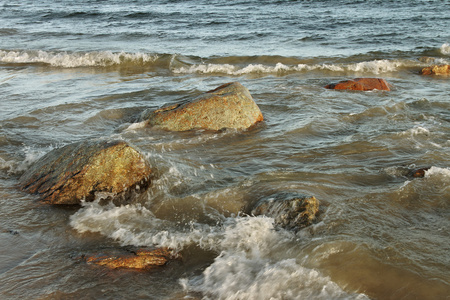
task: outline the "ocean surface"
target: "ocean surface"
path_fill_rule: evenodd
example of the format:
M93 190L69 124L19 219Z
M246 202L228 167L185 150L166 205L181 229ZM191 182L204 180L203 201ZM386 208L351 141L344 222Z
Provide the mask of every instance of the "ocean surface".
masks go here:
M450 76L419 76L419 70L432 64L450 64L450 1L305 1L205 1L156 1L32 0L0 2L0 299L414 299L450 299ZM141 149L158 175L142 203L118 207L99 205L96 201L72 208L45 205L17 188L17 181L40 156L63 145L91 138L122 139ZM165 132L133 126L143 110L190 99L227 82L238 81L248 88L266 120L251 130ZM296 233L274 227L272 218L247 216L236 212L243 204L282 192L292 192L314 196L320 201L321 212L314 224ZM183 259L151 271L111 270L79 260L81 254L133 246L171 247L180 253ZM359 77L385 78L392 86L392 91L340 91L324 89L326 84ZM424 178L407 177L408 170L427 167Z

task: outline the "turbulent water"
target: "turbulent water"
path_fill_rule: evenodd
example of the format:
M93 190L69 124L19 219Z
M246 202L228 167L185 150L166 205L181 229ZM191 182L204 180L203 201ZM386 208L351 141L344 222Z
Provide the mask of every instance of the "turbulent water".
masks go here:
M421 75L417 71L433 64L450 64L450 1L255 1L143 1L44 0L40 1L0 1L0 299L411 299L449 299L450 291L450 77ZM74 208L48 206L16 188L18 179L37 158L58 147L87 138L124 139L142 151L155 169L156 178L141 204L117 207L90 202ZM142 128L134 124L143 110L190 99L230 81L238 81L248 88L266 120L251 130L211 132L199 131L175 133ZM236 214L241 206L280 192L294 192L317 197L322 208L315 224L296 233L274 227L272 218ZM111 270L79 260L80 255L126 246L165 246L179 251L183 258L164 267L145 272L129 270ZM329 83L357 77L382 77L392 85L392 91L339 91L323 89ZM410 169L429 167L422 179L405 176Z

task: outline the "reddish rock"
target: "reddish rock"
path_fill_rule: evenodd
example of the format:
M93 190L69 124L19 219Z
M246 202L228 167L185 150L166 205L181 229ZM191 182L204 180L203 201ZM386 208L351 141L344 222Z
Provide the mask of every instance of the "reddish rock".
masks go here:
M423 178L425 176L425 172L429 170L431 168L429 167L424 167L426 168L422 168L411 170L409 170L407 175L408 177L419 178Z
M225 128L246 129L263 120L263 115L247 89L238 82L231 82L223 85L211 91L207 92L194 100L186 103L173 105L164 107L155 111L144 112L140 120L146 121L148 126L174 131L184 131L196 129L219 130Z
M378 78L355 78L357 79L343 81L325 86L326 89L353 90L366 91L375 89L380 90L390 91L389 84L384 79Z
M82 200L93 201L97 193L103 193L110 200L117 204L130 202L136 194L145 191L149 186L152 172L149 164L142 154L123 141L117 140L113 141L91 140L71 144L48 153L31 166L29 170L20 178L19 183L21 189L32 194L37 194L42 201L52 204L79 204Z
M434 65L434 66L423 68L420 73L423 75L450 75L450 65Z
M161 266L163 266L172 260L179 259L181 256L174 254L169 248L159 248L155 249L139 249L133 252L121 253L105 253L89 255L85 255L83 256L86 262L108 267L108 268L115 269L119 268L136 269L145 270Z

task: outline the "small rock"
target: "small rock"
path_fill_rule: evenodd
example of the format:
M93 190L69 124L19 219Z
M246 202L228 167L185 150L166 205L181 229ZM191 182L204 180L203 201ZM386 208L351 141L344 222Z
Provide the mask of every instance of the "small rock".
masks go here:
M246 129L263 120L263 115L247 89L238 82L231 82L223 85L211 91L207 92L196 99L186 103L167 106L154 111L145 111L141 116L140 121L146 121L148 126L174 131L185 131L195 129L220 130L225 128Z
M418 60L425 63L434 63L436 60L437 59L433 57L423 56L424 57L420 57Z
M428 67L422 69L420 73L420 74L425 75L450 75L450 65L436 65Z
M429 167L425 167L423 168L422 168L411 170L410 169L406 175L408 177L419 178L423 178L425 176L425 172L431 168Z
M29 170L19 179L20 188L29 193L38 195L42 201L52 204L80 204L82 200L91 201L95 199L96 194L101 193L118 205L122 202L129 203L137 193L141 193L149 187L152 172L149 164L142 154L123 141L117 140L110 141L98 140L89 140L68 145L49 152L31 166Z
M82 255L86 262L108 267L112 269L122 268L148 270L157 267L163 266L172 260L179 259L180 255L174 254L169 248L159 248L155 249L139 249L135 251L118 253L118 251L108 251L111 253L102 253L90 255Z
M390 91L389 84L384 79L378 78L355 78L357 79L343 81L325 86L325 88L329 89L348 90L352 90L367 91L376 89L381 90Z
M298 230L307 226L311 225L319 210L319 202L315 197L296 194L289 194L282 193L260 200L250 213L255 216L262 215L274 218L275 225L290 230Z

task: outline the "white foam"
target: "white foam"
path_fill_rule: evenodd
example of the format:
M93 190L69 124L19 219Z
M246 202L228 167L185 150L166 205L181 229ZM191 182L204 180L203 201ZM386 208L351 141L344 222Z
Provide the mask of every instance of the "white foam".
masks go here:
M321 299L329 299L350 298L349 294L344 291L327 277L320 274L317 270L305 268L298 264L294 258L278 259L286 255L288 244L294 236L284 230L276 231L273 226L273 219L264 217L242 217L235 219L229 219L223 228L223 236L218 243L212 245L221 253L209 267L205 269L201 276L189 279L182 279L180 282L186 291L200 292L205 295L205 299L304 299L308 298ZM357 299L368 299L363 295L356 295Z
M128 126L124 129L122 130L126 131L129 131L141 129L146 127L147 123L147 121L141 121L143 122L139 122L133 123Z
M443 168L432 166L434 167L432 167L426 171L425 172L425 177L436 176L446 177L450 178L450 169L448 168Z
M8 161L0 157L0 170L6 170L8 173L13 172L11 171L15 169L15 162L11 161Z
M399 61L381 60L373 60L375 61L359 62L361 63L352 64L348 66L348 70L356 72L361 72L377 74L396 71L400 67L404 65L405 64Z
M23 151L25 155L24 159L22 161L6 160L0 157L0 170L4 170L10 174L14 174L21 173L25 171L35 162L53 148L51 146L50 150L38 149L33 149L30 147L23 147Z
M445 55L450 55L450 44L448 43L444 43L440 48L441 53Z
M428 129L421 126L417 126L415 127L399 133L400 136L412 136L410 137L417 136L428 136L430 135L430 131Z
M202 276L191 280L185 279L179 281L186 291L200 292L205 295L205 299L246 299L250 300L275 299L369 299L364 295L349 295L327 277L320 274L317 270L305 268L296 263L295 259L287 259L274 262L269 260L263 259L256 260L248 257L242 253L223 253L215 262L204 271Z
M211 74L215 73L240 76L246 74L279 74L319 70L324 70L334 72L361 72L373 74L378 74L395 71L402 67L418 64L414 62L402 61L378 60L370 61L349 64L315 64L309 65L305 64L291 65L286 65L278 62L276 65L250 64L246 66L241 66L226 64L201 64L174 68L172 71L177 74L190 74L194 73L207 74Z
M345 292L336 284L316 270L303 267L296 260L287 254L290 242L296 237L291 233L283 230L274 230L273 219L265 217L248 217L226 218L221 225L211 226L203 224L191 223L189 228L182 230L174 228L170 223L155 218L149 210L139 205L129 205L120 207L108 206L101 206L95 202L83 204L83 208L72 216L70 223L73 228L80 232L97 232L128 245L168 247L179 251L189 245L195 244L204 249L214 251L219 254L212 264L199 276L181 279L181 283L186 292L201 292L206 299L303 299L307 298L322 299L368 299L363 295L352 295Z
M35 51L31 50L27 51L4 51L0 50L0 62L7 63L44 63L56 67L74 68L75 67L88 67L97 66L104 67L118 65L125 63L144 64L156 61L158 56L145 53L124 53L126 52L114 53L109 51L89 52L84 53L80 52L71 53L65 52L50 52L39 50Z

